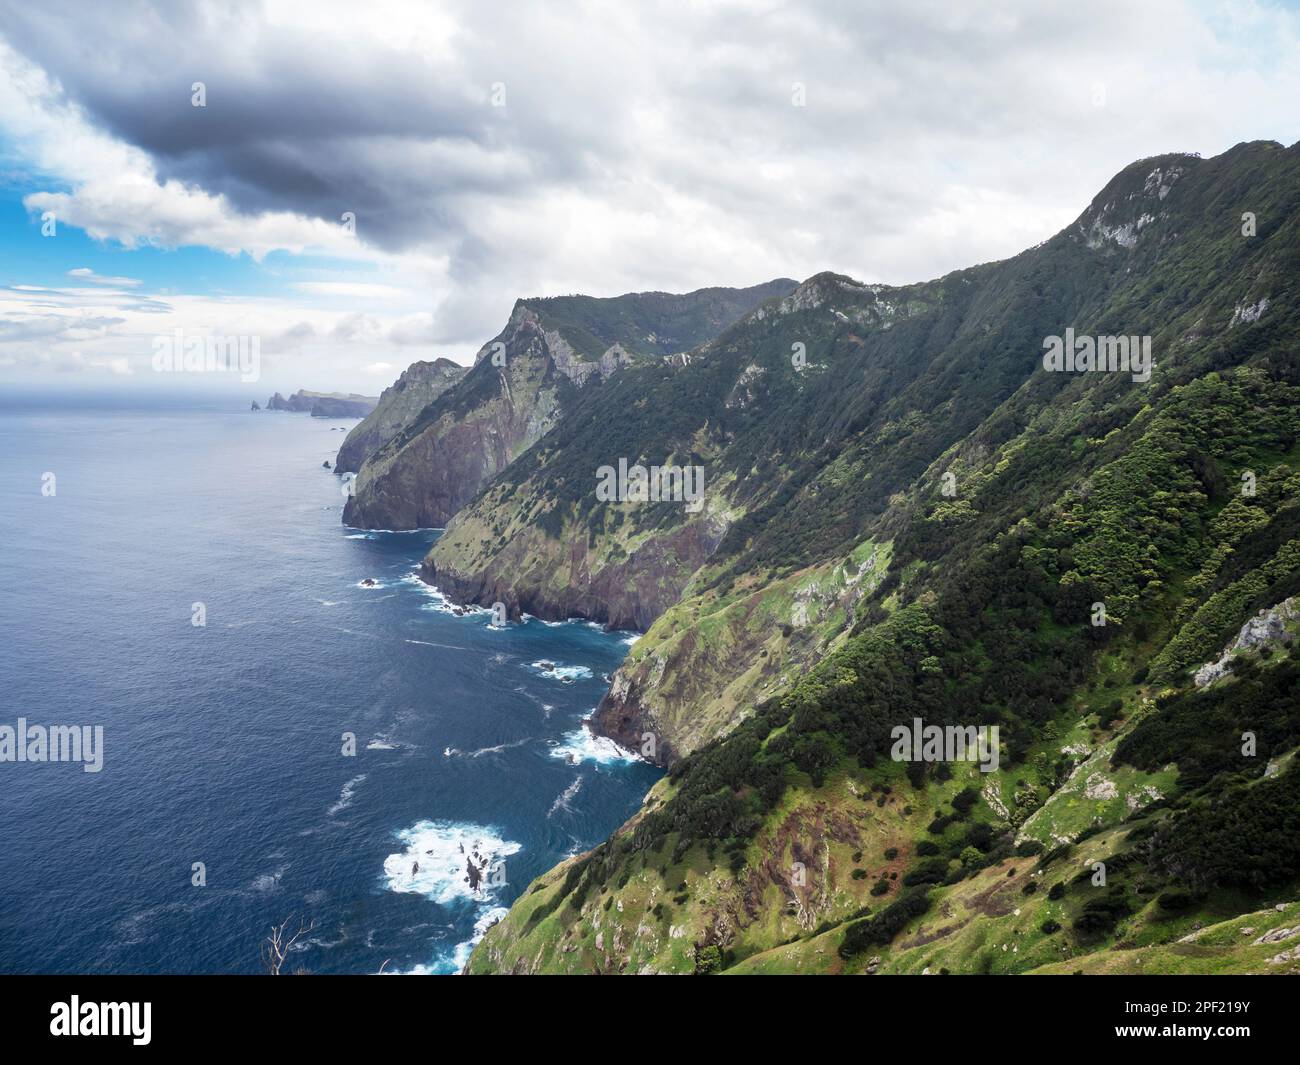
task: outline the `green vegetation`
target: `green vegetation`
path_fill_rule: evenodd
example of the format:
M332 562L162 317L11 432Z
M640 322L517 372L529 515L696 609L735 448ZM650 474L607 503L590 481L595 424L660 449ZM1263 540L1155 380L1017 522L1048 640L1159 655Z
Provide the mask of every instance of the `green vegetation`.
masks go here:
M635 366L583 394L571 413L506 471L461 520L489 527L495 514L549 515L531 534L571 565L576 542L602 558L616 541L627 558L698 521L667 505L600 509L591 494L592 470L617 458L703 462L710 474L716 546L678 573L683 594L636 649L624 674L679 699L674 717L650 696L623 704L691 738L636 818L591 854L543 877L473 953L472 971L873 972L1196 971L1287 971L1286 947L1253 942L1281 921L1300 880L1300 689L1291 633L1234 655L1228 674L1198 688L1191 672L1217 657L1247 619L1300 593L1300 148L1251 143L1209 161L1181 155L1142 161L1118 174L1073 227L1019 257L897 290L822 274L705 345L688 363ZM1071 327L1083 332L1152 335L1158 368L1149 384L1118 374L1048 374L1039 367L1043 338ZM892 762L891 729L919 718L927 724L999 726L1001 763L989 774L968 763ZM1235 222L1242 199L1261 204L1259 237L1242 238ZM732 704L684 681L702 661ZM810 585L834 589L812 625L807 608ZM1148 216L1135 243L1107 236ZM808 366L790 365L791 344L806 345ZM1237 313L1267 297L1267 311L1251 321ZM1204 934L1230 925L1244 944ZM844 580L872 558L861 588ZM1250 939L1231 922L1256 913Z

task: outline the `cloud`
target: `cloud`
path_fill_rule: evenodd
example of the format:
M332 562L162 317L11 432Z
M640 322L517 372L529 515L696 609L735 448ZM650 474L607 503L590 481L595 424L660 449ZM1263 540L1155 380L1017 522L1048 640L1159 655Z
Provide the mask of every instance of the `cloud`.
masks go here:
M139 279L99 275L89 268L73 268L67 272L69 277L92 284L120 288L129 288L138 286L142 283Z
M905 283L1020 251L1068 224L1115 172L1137 158L1174 149L1216 153L1243 139L1300 137L1300 51L1294 12L1249 0L1212 8L1180 0L1104 0L1085 6L1008 0L991 10L932 0L904 4L821 0L582 6L506 3L284 2L230 6L136 2L128 19L113 7L49 0L38 5L0 0L0 122L46 181L26 198L27 207L128 247L200 245L263 259L274 251L323 252L344 264L338 275L299 283L318 342L428 346L467 355L500 328L516 296L693 288L836 270L867 280ZM193 83L204 83L205 107L192 107Z

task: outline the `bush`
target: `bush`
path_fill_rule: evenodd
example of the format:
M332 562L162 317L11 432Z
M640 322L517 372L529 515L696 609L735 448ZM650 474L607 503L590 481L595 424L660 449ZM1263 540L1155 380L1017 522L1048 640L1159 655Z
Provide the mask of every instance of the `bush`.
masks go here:
M1116 887L1100 897L1091 900L1086 904L1083 912L1073 923L1074 929L1086 935L1102 935L1112 931L1120 919L1131 913L1131 908L1121 889Z
M1203 895L1182 889L1172 889L1161 894L1156 901L1161 909L1171 912L1181 912L1196 907L1204 899Z
M983 822L975 822L970 825L966 836L967 844L973 846L985 853L992 848L994 832L991 826Z
M1064 882L1058 882L1049 889L1047 896L1049 900L1056 901L1064 897L1066 893L1066 887Z
M922 863L904 877L903 883L908 886L942 883L946 877L948 870L948 860L940 858L936 858Z
M715 943L701 947L697 947L695 951L695 975L708 975L721 971L723 964L722 954L720 949Z
M870 946L885 946L914 918L925 912L929 906L928 892L923 891L905 893L873 917L868 918L850 926L838 950L840 957L850 959Z
M1040 928L1043 933L1049 935L1053 934L1060 930L1062 926L1054 920L1048 919L1043 922Z

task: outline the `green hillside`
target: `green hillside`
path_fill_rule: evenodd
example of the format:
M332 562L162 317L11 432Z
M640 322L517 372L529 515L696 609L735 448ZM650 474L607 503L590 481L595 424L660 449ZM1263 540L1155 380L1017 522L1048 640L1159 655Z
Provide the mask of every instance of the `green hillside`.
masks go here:
M554 560L586 553L594 617L614 572L635 583L639 553L679 595L663 605L596 719L614 735L661 734L673 766L637 816L608 842L541 877L475 950L470 968L479 971L1088 971L1116 957L1177 971L1181 958L1205 956L1225 971L1287 971L1287 936L1246 949L1219 950L1223 926L1248 913L1259 937L1283 926L1296 893L1300 714L1294 645L1300 479L1300 149L1256 142L1211 159L1167 155L1127 167L1068 230L1013 259L897 290L821 274L681 360L630 368L598 387L456 518L430 558L433 569L481 581L507 556L518 603L557 580ZM593 470L619 458L699 462L708 474L708 506L697 516L671 504L598 505ZM1043 339L1065 332L1150 336L1157 366L1149 382L1121 373L1047 373ZM1000 727L1000 767L891 760L891 729L913 721ZM1226 669L1204 687L1192 675L1232 645ZM1258 216L1257 235L1242 235L1242 212ZM667 545L713 545L703 559Z

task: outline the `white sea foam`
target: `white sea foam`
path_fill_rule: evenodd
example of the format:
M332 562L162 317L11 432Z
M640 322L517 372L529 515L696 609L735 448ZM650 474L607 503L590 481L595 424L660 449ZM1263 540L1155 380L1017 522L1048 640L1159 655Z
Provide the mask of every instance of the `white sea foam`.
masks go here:
M531 741L527 738L494 746L486 747L471 751L464 751L450 747L445 748L443 757L460 757L477 758L487 754L499 753L511 748L516 748Z
M550 749L551 756L575 764L586 761L603 764L625 763L639 761L638 756L626 750L609 738L595 735L585 724L578 729L565 734L560 743Z
M570 804L571 800L576 797L581 788L583 781L583 777L577 777L554 802L548 813L548 817L553 816L558 810L572 811Z
M249 886L254 890L264 893L271 893L279 890L282 878L288 868L287 864L281 863L274 871L256 876Z
M457 945L452 953L451 960L455 973L461 973L467 965L473 947L479 943L490 928L508 915L508 909L504 907L494 906L479 916L475 923L473 937L468 941Z
M427 647L448 649L460 651L466 651L470 649L460 645L452 645L439 642L421 640L410 638L405 638L404 642L408 644Z
M451 950L443 954L432 964L418 964L405 971L385 970L385 975L435 975L460 974L467 964L473 947L479 943L489 929L507 915L509 909L499 906L493 906L483 911L475 921L474 931L471 939L457 945Z
M342 787L339 799L328 809L328 815L333 816L351 806L353 801L355 790L358 785L366 780L366 774L362 773L356 776L346 782Z
M589 679L593 677L593 673L591 669L585 666L577 665L561 665L545 660L539 660L529 663L530 667L549 679L570 683L578 679Z
M502 839L493 829L466 823L424 820L397 833L397 840L405 846L403 851L388 856L384 862L385 885L392 891L418 893L441 905L491 901L499 889L494 872L501 861L522 849L519 843ZM476 890L471 890L467 865L472 861L483 876Z
M491 609L472 605L461 605L453 603L441 590L421 579L419 571L413 571L400 579L404 583L411 584L420 590L430 601L422 609L431 610L441 613L464 617L486 615L492 615Z
M444 528L422 527L414 529L397 530L393 529L376 529L360 530L356 527L344 525L344 528L356 531L362 531L374 534L389 534L394 535L411 534L415 534L427 532L443 532ZM336 507L332 507L324 509L337 509Z

